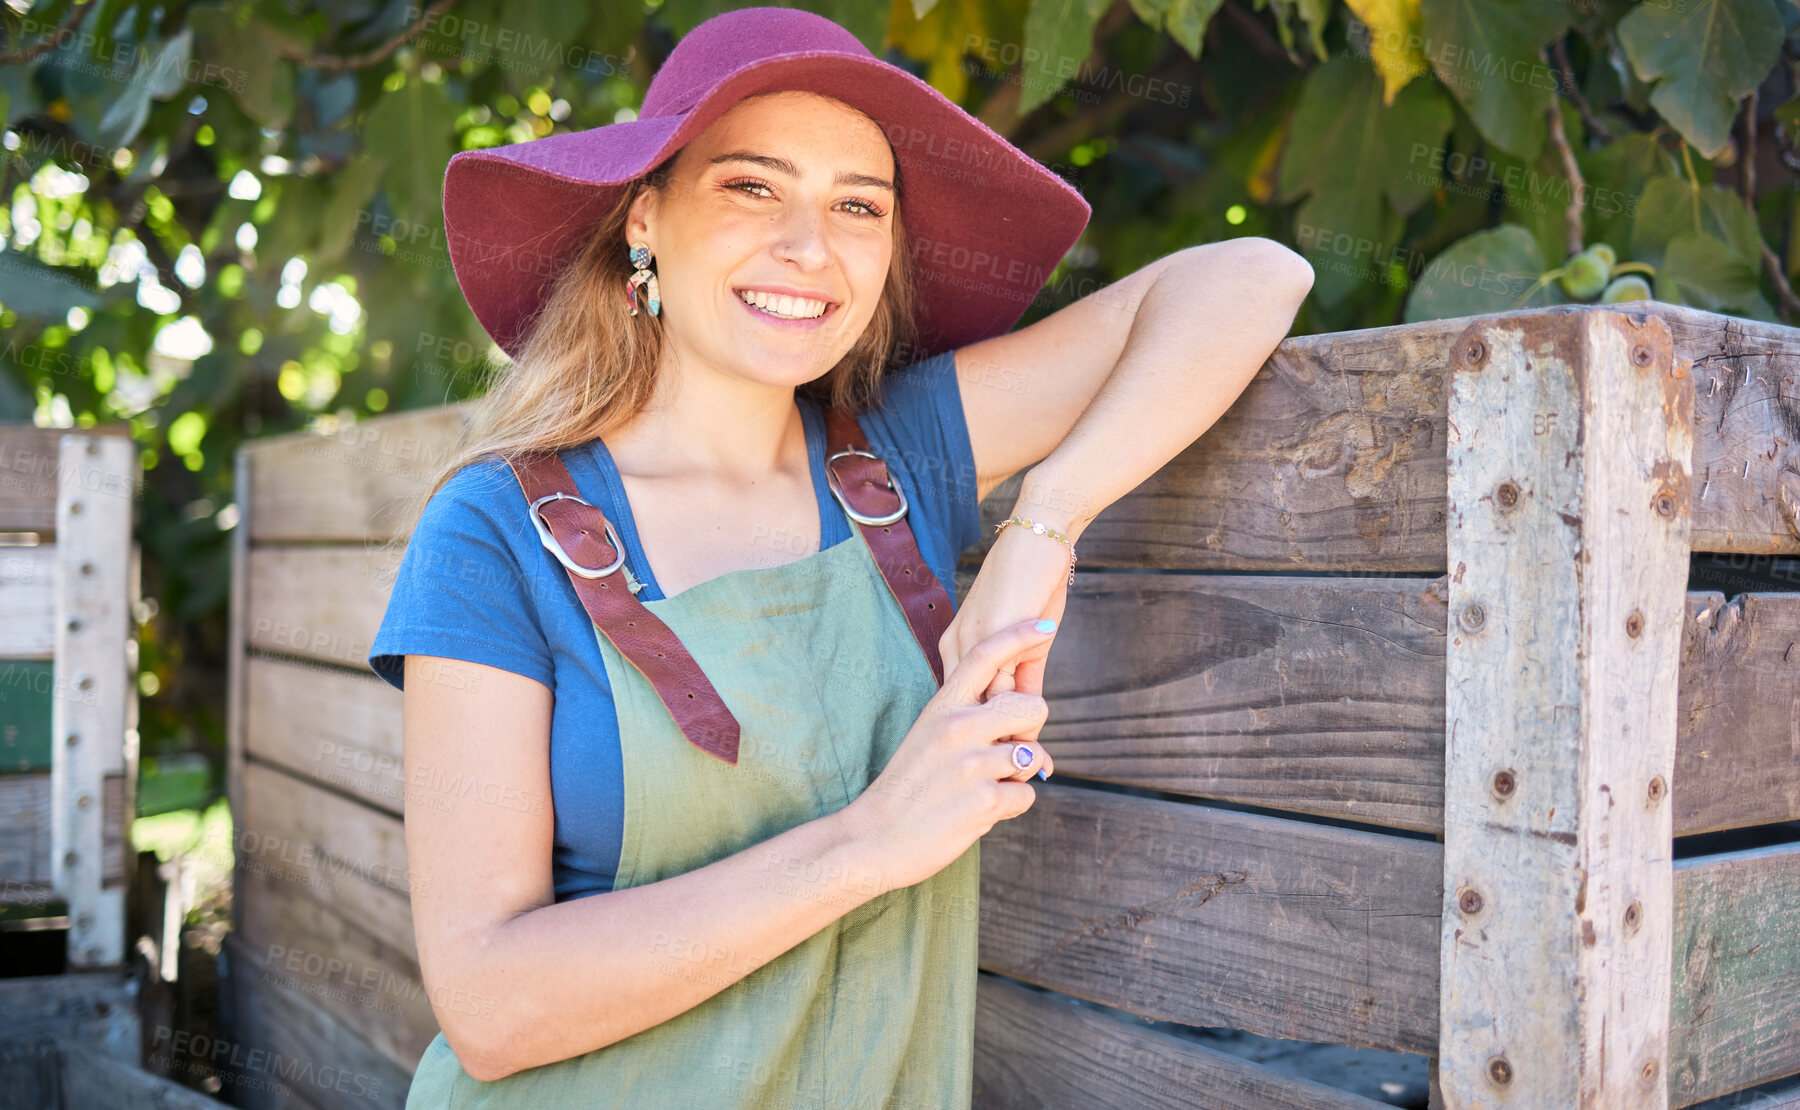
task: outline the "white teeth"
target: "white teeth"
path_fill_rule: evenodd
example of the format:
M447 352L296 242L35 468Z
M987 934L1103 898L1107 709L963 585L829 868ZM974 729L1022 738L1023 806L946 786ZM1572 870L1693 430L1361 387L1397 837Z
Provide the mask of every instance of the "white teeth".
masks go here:
M739 296L747 303L775 316L794 319L806 319L815 318L823 314L827 308L826 302L782 295L774 295L760 291L740 291Z

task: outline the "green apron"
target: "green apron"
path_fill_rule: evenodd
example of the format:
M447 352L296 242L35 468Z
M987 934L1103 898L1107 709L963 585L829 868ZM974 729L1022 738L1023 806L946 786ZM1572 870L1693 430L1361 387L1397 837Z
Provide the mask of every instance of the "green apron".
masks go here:
M676 633L743 727L736 767L698 749L686 739L648 681L595 629L617 707L626 793L618 889L658 881L705 865L846 806L880 773L937 688L934 674L854 522L849 539L786 565L732 571L645 606ZM767 1107L812 1110L964 1110L971 1104L980 841L942 871L919 883L872 898L764 966L680 1015L599 1050L484 1083L469 1077L440 1033L426 1049L409 1090L406 1110L482 1108L688 1110ZM658 933L648 958L672 977L706 977L717 964L689 938ZM773 869L771 883L799 882Z

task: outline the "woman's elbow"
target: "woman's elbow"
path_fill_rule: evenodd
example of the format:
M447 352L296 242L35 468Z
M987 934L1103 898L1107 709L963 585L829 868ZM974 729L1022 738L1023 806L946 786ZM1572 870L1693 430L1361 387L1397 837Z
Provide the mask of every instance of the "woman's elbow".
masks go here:
M1285 291L1296 305L1308 295L1314 283L1315 275L1313 268L1304 256L1276 240L1258 236L1248 236L1233 241L1250 254L1243 264L1261 272L1266 278L1265 289Z
M520 1014L476 968L466 964L458 969L433 968L426 972L424 985L428 991L432 1010L444 1038L464 1070L473 1078L487 1083L523 1069L520 1052L522 1033Z
M471 1019L466 1015L450 1025L440 1024L446 1040L464 1071L472 1078L482 1082L492 1082L516 1073L524 1068L505 1029L492 1022L483 1027L479 1016Z

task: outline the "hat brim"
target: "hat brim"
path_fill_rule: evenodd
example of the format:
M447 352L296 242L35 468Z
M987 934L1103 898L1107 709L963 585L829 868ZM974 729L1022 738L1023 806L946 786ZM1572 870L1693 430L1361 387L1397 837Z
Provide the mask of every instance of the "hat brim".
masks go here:
M683 114L634 120L507 146L458 153L447 164L444 189L445 231L454 274L475 317L502 349L515 356L552 283L628 183L661 163L742 99L759 92L792 89L823 93L860 110L882 127L900 164L901 205L914 262L920 344L931 354L1004 333L1014 325L1088 222L1092 209L1075 189L912 74L867 55L808 51L771 58L721 79Z

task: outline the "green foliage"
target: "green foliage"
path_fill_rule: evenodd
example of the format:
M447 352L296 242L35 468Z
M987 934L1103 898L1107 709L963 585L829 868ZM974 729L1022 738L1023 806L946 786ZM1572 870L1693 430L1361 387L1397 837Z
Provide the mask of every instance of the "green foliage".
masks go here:
M1310 193L1295 215L1304 251L1315 264L1315 296L1325 304L1336 304L1354 291L1360 279L1355 271L1328 265L1343 236L1374 242L1396 243L1399 218L1416 210L1431 197L1439 182L1439 172L1416 152L1440 149L1451 124L1452 105L1439 89L1425 82L1413 82L1399 93L1392 107L1383 108L1380 81L1372 68L1347 54L1315 68L1305 79L1299 103L1293 115L1279 179L1282 200Z
M476 391L490 345L464 306L446 254L439 190L451 154L629 119L670 46L727 0L470 0L200 1L178 4L52 1L0 9L7 64L0 64L0 188L0 419L129 426L146 460L140 734L146 756L222 751L222 675L235 448L247 438L459 399ZM1779 65L1794 65L1800 6L1778 0L1688 0L1681 4L1506 0L789 0L840 22L875 52L912 71L1077 186L1095 209L1089 230L1024 316L1028 323L1182 245L1243 235L1271 236L1306 253L1318 277L1296 330L1340 330L1588 298L1655 297L1769 320L1792 301L1795 135L1800 101L1759 104L1756 194L1746 199L1738 179L1744 98Z
M1535 238L1523 227L1509 224L1463 237L1448 250L1434 258L1414 288L1406 309L1405 322L1476 315L1560 303L1555 286L1538 280L1546 266Z
M1727 142L1738 99L1757 87L1776 61L1783 38L1782 18L1774 0L1696 0L1680 4L1642 4L1618 23L1617 34L1639 78L1655 83L1649 102L1706 157L1715 157Z
M1556 83L1552 70L1540 59L1540 48L1561 35L1570 22L1573 6L1560 0L1512 0L1503 4L1484 0L1427 0L1422 6L1426 39L1450 46L1430 56L1435 71L1489 140L1500 149L1521 158L1532 158L1543 144L1545 113L1554 98Z

